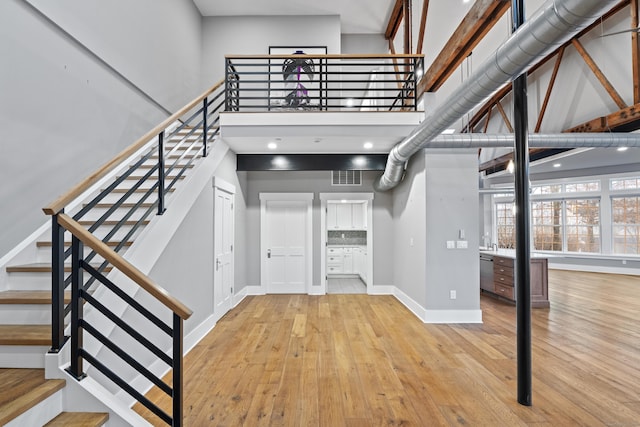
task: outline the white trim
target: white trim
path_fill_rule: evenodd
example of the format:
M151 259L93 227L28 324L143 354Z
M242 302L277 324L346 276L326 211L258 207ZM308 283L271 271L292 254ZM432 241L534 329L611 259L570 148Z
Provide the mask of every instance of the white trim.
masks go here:
M393 287L393 295L408 309L417 317L422 321L425 322L426 316L426 309L424 308L418 303L401 290L394 286Z
M305 249L307 260L305 284L305 289L308 294L313 286L313 205L314 193L274 193L267 192L263 193L259 193L260 205L260 253L265 255L267 251L266 216L266 201L305 201L307 206L306 215L306 232L308 236ZM260 285L262 294L267 293L267 271L266 256L260 255Z
M232 307L234 308L244 300L248 295L247 290L248 286L244 286L239 292L233 294L232 299Z
M370 201L374 199L374 193L369 192L365 193L363 192L357 193L319 193L319 197L321 201L336 200L349 200Z
M482 311L478 309L479 310L431 310L427 309L423 318L424 323L448 324L467 323L482 323Z
M252 285L254 286L244 286L246 287L242 290L246 290L245 292L247 296L251 295L252 296L259 296L264 295L266 294L262 286L258 286Z
M212 184L213 188L217 188L228 193L235 195L236 193L236 189L235 185L232 184L221 178L217 176L212 177Z
M369 295L392 295L396 296L395 294L397 290L395 286L389 285L373 285L369 291Z

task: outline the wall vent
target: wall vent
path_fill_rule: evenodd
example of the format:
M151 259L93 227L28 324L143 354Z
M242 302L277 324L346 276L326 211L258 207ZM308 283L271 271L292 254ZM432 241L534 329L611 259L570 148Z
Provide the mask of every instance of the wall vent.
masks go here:
M332 185L335 186L360 185L362 185L362 176L361 171L357 170L347 170L345 171L332 171Z

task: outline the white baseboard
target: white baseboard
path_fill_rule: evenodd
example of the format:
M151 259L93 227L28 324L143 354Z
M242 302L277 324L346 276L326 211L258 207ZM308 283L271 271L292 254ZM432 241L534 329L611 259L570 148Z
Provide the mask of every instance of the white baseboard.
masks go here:
M247 294L247 287L245 286L237 293L233 295L232 300L232 305L233 309L235 307L246 298Z
M262 287L263 286L244 286L246 287L242 289L246 291L246 295L265 295L266 293Z
M421 320L425 322L426 315L426 311L423 307L401 290L394 286L390 286L393 288L392 296L393 295L415 315Z
M218 320L216 315L212 314L199 325L184 338L183 344L184 354L188 354L215 326Z

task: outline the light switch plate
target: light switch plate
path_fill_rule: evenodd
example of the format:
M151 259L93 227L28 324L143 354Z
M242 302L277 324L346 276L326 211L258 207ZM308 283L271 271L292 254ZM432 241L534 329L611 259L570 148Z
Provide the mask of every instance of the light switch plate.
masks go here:
M468 242L465 240L458 240L456 243L456 247L459 249L467 249L468 247Z
M448 241L446 242L447 244L447 249L455 249L456 245L455 247L455 241Z

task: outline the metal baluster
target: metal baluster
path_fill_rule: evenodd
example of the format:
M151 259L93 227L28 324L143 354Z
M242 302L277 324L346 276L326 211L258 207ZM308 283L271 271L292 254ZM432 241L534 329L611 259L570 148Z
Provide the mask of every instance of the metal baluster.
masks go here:
M203 157L207 157L207 144L208 128L207 124L208 104L208 99L209 98L205 97L203 103Z
M230 61L227 57L225 67L225 111L230 111L230 103L229 99L230 95L230 88L229 73Z
M178 427L183 425L183 346L183 319L175 313L173 315L173 397L173 421L172 425Z
M64 300L64 234L65 230L58 222L58 214L52 216L52 346L50 350L51 353L58 353L65 343L64 330L64 311L65 313Z
M71 266L72 288L71 303L72 307L71 314L71 361L70 366L67 370L72 376L78 380L82 379L86 376L83 371L83 361L81 352L83 345L83 329L80 323L83 318L83 304L81 296L81 289L83 285L83 271L81 265L83 254L83 244L77 237L73 236L72 243L72 261Z
M158 154L159 158L158 179L159 184L158 187L158 209L157 214L162 215L166 209L164 205L165 181L165 170L164 147L164 130L158 136Z

